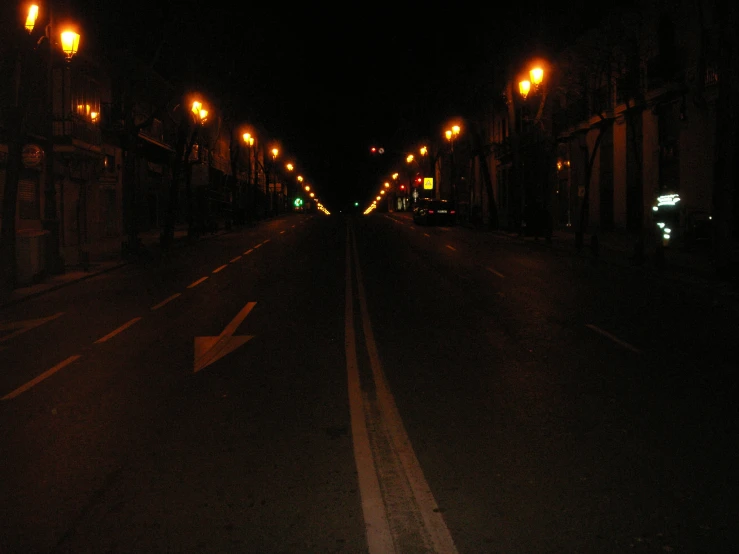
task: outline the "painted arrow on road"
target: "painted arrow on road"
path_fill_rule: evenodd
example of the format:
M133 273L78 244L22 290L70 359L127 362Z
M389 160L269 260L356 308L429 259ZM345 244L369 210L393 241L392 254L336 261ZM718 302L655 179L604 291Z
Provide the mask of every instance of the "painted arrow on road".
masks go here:
M194 342L194 372L197 372L211 364L249 341L253 336L246 335L242 336L233 336L235 331L254 307L257 302L248 302L237 315L225 328L219 336L213 336L195 337Z

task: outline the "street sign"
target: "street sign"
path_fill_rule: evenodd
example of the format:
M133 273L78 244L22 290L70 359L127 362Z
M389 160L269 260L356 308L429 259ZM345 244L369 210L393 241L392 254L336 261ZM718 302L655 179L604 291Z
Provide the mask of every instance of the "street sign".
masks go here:
M433 177L424 177L423 184L424 191L425 190L433 190L434 185L434 181Z
M37 167L43 162L44 152L42 148L34 144L26 144L22 150L22 162L25 168L30 168Z

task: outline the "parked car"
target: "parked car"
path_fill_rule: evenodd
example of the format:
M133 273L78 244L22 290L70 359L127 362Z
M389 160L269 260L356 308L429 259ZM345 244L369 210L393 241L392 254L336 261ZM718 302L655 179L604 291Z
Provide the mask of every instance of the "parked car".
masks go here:
M422 198L416 202L413 208L413 220L415 224L434 225L453 225L456 221L456 211L448 200L441 200L429 198Z

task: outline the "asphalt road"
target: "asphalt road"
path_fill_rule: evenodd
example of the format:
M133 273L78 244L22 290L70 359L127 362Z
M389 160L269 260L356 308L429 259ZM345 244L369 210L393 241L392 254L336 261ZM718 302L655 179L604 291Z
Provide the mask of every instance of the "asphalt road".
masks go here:
M566 253L460 227L419 227L397 214L372 214L369 218L295 214L206 240L159 260L127 266L3 309L0 315L0 552L470 552L491 553L594 552L732 552L737 544L739 509L737 478L737 301L717 291L602 262L595 264Z

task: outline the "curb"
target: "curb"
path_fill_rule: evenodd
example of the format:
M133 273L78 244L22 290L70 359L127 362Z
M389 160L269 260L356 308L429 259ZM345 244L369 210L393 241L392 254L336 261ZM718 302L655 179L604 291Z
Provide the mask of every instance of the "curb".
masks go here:
M41 296L45 294L88 279L95 276L110 272L135 262L135 259L126 259L115 262L107 262L111 265L99 269L86 272L78 277L60 280L59 282L45 284L43 282L37 284L42 286L39 290L26 293L17 293L17 291L25 287L17 288L12 292L7 300L0 300L0 310L19 304L25 301ZM203 240L208 240L223 235L231 231L222 230L216 233L198 237L198 241ZM174 240L173 245L186 243L188 237L179 237ZM153 243L155 247L156 255L162 255L158 243ZM14 293L18 296L13 297Z

